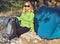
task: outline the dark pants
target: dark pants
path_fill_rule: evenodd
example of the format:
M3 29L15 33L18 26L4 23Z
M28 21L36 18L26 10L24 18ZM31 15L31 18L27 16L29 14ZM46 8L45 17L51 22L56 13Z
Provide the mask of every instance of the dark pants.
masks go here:
M22 27L14 21L12 23L13 33L9 38L10 40L16 37L18 37L22 34L27 32L31 29L30 28L24 27Z

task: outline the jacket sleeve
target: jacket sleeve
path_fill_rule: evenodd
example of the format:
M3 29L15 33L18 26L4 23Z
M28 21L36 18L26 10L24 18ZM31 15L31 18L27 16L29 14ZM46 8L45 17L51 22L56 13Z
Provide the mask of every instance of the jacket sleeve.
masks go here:
M22 20L24 14L22 12L21 16L17 17L19 16L16 17L19 21Z
M34 23L31 23L31 27L30 32L34 32Z

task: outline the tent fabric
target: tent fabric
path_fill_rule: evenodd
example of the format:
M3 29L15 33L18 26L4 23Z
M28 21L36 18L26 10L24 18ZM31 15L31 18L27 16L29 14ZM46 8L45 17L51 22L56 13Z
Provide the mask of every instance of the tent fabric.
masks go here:
M41 7L36 11L34 19L34 27L35 31L41 38L48 39L53 39L60 38L60 8L56 8L55 6L55 8L51 8L44 6L42 7Z

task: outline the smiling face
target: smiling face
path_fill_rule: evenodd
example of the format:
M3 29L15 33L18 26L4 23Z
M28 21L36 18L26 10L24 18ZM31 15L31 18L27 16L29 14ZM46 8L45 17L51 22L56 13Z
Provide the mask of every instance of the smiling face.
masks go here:
M23 12L27 11L31 12L35 12L33 10L33 8L30 2L28 1L29 2L25 2L23 9Z
M31 6L30 2L26 2L24 5L25 10L30 10Z

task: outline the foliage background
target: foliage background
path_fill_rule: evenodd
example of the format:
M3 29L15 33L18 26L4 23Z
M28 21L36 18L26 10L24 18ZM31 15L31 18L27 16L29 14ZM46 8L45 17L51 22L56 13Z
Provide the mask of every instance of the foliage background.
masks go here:
M20 0L0 0L0 12L8 11L13 10L18 10L23 8L24 1Z

